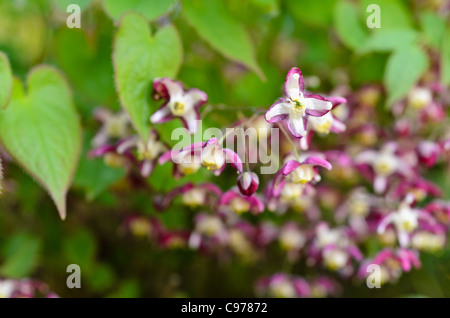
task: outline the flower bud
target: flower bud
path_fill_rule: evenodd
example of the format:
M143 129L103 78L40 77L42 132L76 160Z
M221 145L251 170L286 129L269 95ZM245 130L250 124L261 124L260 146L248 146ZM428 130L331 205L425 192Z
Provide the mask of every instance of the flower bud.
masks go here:
M239 175L237 182L238 187L242 195L250 196L254 194L257 189L259 185L259 180L258 175L253 172L247 171Z

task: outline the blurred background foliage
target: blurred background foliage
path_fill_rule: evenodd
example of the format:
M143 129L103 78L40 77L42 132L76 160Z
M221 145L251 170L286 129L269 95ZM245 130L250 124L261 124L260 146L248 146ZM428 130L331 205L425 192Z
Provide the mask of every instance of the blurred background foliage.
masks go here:
M152 205L152 195L188 181L198 182L209 178L207 173L200 172L189 178L173 180L169 165L158 166L149 181L149 191L134 190L123 180L125 171L106 166L101 159L87 159L85 155L92 137L99 128L92 116L93 109L99 105L117 111L120 106L115 88L112 59L113 41L120 16L131 9L142 14L154 31L170 22L174 25L182 41L183 58L178 78L189 87L197 87L208 93L210 103L224 105L224 111L214 111L203 121L204 129L210 126L222 127L252 113L244 107L268 107L280 94L286 71L295 65L301 68L311 91L328 92L338 87L356 90L366 84L383 85L385 97L379 105L381 110L405 95L415 82L441 57L442 82L448 85L450 81L450 24L436 12L444 0L364 0L358 1L336 0L264 0L194 1L42 0L0 0L0 50L6 53L11 63L14 74L23 80L32 66L44 63L55 66L65 74L71 86L76 106L81 115L84 129L84 148L68 199L68 217L64 222L60 220L48 195L25 173L13 163L5 163L4 195L0 201L0 276L13 278L32 277L48 283L51 289L62 297L97 296L127 297L144 296L181 297L188 296L254 296L254 282L258 277L276 272L283 266L279 251L273 251L273 257L250 266L243 260L235 259L225 263L193 251L161 249L147 241L131 238L123 232L123 218L131 213L155 215L169 228L189 227L193 214L177 204L164 214L157 214ZM422 268L402 277L398 284L385 286L380 290L370 290L355 282L344 283L344 296L401 296L417 294L428 296L450 296L450 248L436 255L424 255ZM66 266L73 263L80 264L82 271L82 288L71 290L66 287ZM71 3L79 4L82 9L82 29L68 29L66 6ZM382 29L366 28L367 6L373 3L381 5ZM177 121L158 126L164 140L169 141L171 128L180 126ZM220 180L222 189L226 189L235 182L235 176ZM434 181L442 185L449 176L436 171ZM450 190L447 186L445 199L450 199Z

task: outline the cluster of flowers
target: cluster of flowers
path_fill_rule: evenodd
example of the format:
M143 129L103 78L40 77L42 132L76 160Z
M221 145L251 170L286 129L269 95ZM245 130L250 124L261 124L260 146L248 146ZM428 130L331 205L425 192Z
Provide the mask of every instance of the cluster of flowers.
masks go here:
M47 285L41 282L27 279L18 280L12 279L0 279L0 298L59 298L56 294L50 291Z
M270 257L275 246L280 247L290 264L302 261L308 266L335 273L344 278L359 277L362 283L368 274L367 269L370 264L380 265L383 283L395 282L403 273L420 266L420 251L433 252L445 247L450 221L450 203L440 200L441 188L423 177L438 164L440 169L450 169L450 132L447 127L445 105L449 104L449 92L434 81L423 82L392 108L393 125L387 124L376 109L383 92L381 86L366 86L354 94L345 86L337 89L344 97L331 96L325 97L306 91L302 73L297 67L287 73L284 95L266 111L252 116L250 120L239 122L232 127L260 126L277 127L283 132L279 144L284 165L273 175L258 176L235 151L222 147L223 141L216 138L193 144L176 151L160 140L156 130L152 130L145 142L138 136L130 136L129 120L125 114L114 114L102 109L94 114L104 124L93 141L95 148L90 152L91 156L103 156L108 164L125 165L131 171L139 171L143 177L149 176L156 164L172 162L174 178L192 174L204 167L217 176L224 172L228 163L238 173L236 186L223 192L215 183L185 184L162 196L155 196L155 208L165 210L180 197L182 203L197 212L191 229L172 231L164 227L156 218L132 215L124 222L132 234L150 237L162 247L186 247L225 258L235 255L247 261L255 261ZM182 84L167 78L158 78L153 81L153 97L164 102L149 120L155 124L179 118L191 133L195 133L200 116L199 108L207 102L207 94L197 89L185 90ZM290 297L309 297L334 295L340 290L338 285L324 276L308 280L290 273L277 273L256 282L256 291L263 295ZM331 137L334 149L320 149L311 141L331 133L339 134L339 139ZM258 151L249 147L246 151L246 160ZM265 179L265 190L257 192L260 187L260 177ZM268 214L279 215L279 220L264 216ZM258 217L247 217L248 212Z

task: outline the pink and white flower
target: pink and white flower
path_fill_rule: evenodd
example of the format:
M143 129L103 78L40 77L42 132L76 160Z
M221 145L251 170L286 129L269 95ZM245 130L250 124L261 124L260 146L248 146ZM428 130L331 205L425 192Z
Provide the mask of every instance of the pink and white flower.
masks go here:
M356 156L355 163L360 164L366 164L372 167L375 174L373 182L374 189L376 193L382 193L386 190L388 182L388 178L396 173L405 176L411 176L413 172L412 168L398 155L396 153L398 147L396 143L390 142L382 147L380 151L368 150L363 151Z
M153 81L155 96L166 100L161 107L149 118L152 123L161 123L169 121L175 118L180 118L184 125L192 134L196 132L197 128L197 121L201 118L198 109L207 102L208 98L206 93L198 89L193 88L186 91L181 83L167 78L157 78Z
M242 195L236 187L235 187L228 191L223 194L218 202L219 206L228 206L234 213L241 214L249 211L254 214L258 214L264 212L264 205L261 199L256 195L250 196L246 196Z
M286 97L281 98L272 105L266 112L265 117L268 122L273 123L286 119L288 128L294 137L299 138L304 137L306 133L307 120L309 116L320 117L328 113L332 108L332 103L328 100L321 96L305 92L305 87L301 71L297 68L292 68L287 75L285 85L285 89Z
M395 228L397 232L397 235L400 246L405 247L409 246L410 242L410 234L415 230L419 229L419 220L421 219L431 224L435 224L436 220L423 210L421 209L416 209L411 206L415 203L415 199L412 194L408 194L405 198L399 205L397 210L387 215L379 224L377 230L378 234L384 234L388 225L392 224Z
M220 175L225 168L227 162L239 172L237 173L242 173L242 161L237 153L227 148L223 148L217 138L212 138L205 142L200 142L192 144L179 150L173 150L166 153L160 158L159 163L161 164L168 161L171 159L176 164L181 165L186 168L188 164L192 167L197 168L197 165L202 165L213 172L216 175Z
M308 156L304 160L298 161L293 159L286 162L280 170L278 174L275 179L279 182L280 177L284 177L288 178L292 182L298 184L305 184L311 182L319 182L321 178L318 172L318 167L322 167L330 171L332 168L331 164L326 160L319 157L313 156Z
M250 196L253 195L258 188L259 184L259 179L256 173L250 171L246 171L239 175L237 182L237 185L242 195Z

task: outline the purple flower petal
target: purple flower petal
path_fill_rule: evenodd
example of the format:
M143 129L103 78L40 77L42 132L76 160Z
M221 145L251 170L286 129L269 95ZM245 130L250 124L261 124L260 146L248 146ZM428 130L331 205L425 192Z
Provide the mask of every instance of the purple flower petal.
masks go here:
M302 164L308 164L316 166L320 166L330 170L332 169L332 167L331 163L324 159L317 157L308 157L307 159L302 162Z
M302 73L299 68L293 67L288 73L286 77L285 86L285 92L288 97L292 96L296 97L300 94L298 93L303 93L305 89L304 81L303 78Z
M284 164L280 171L282 175L286 176L294 170L301 165L298 161L294 160L290 160Z

